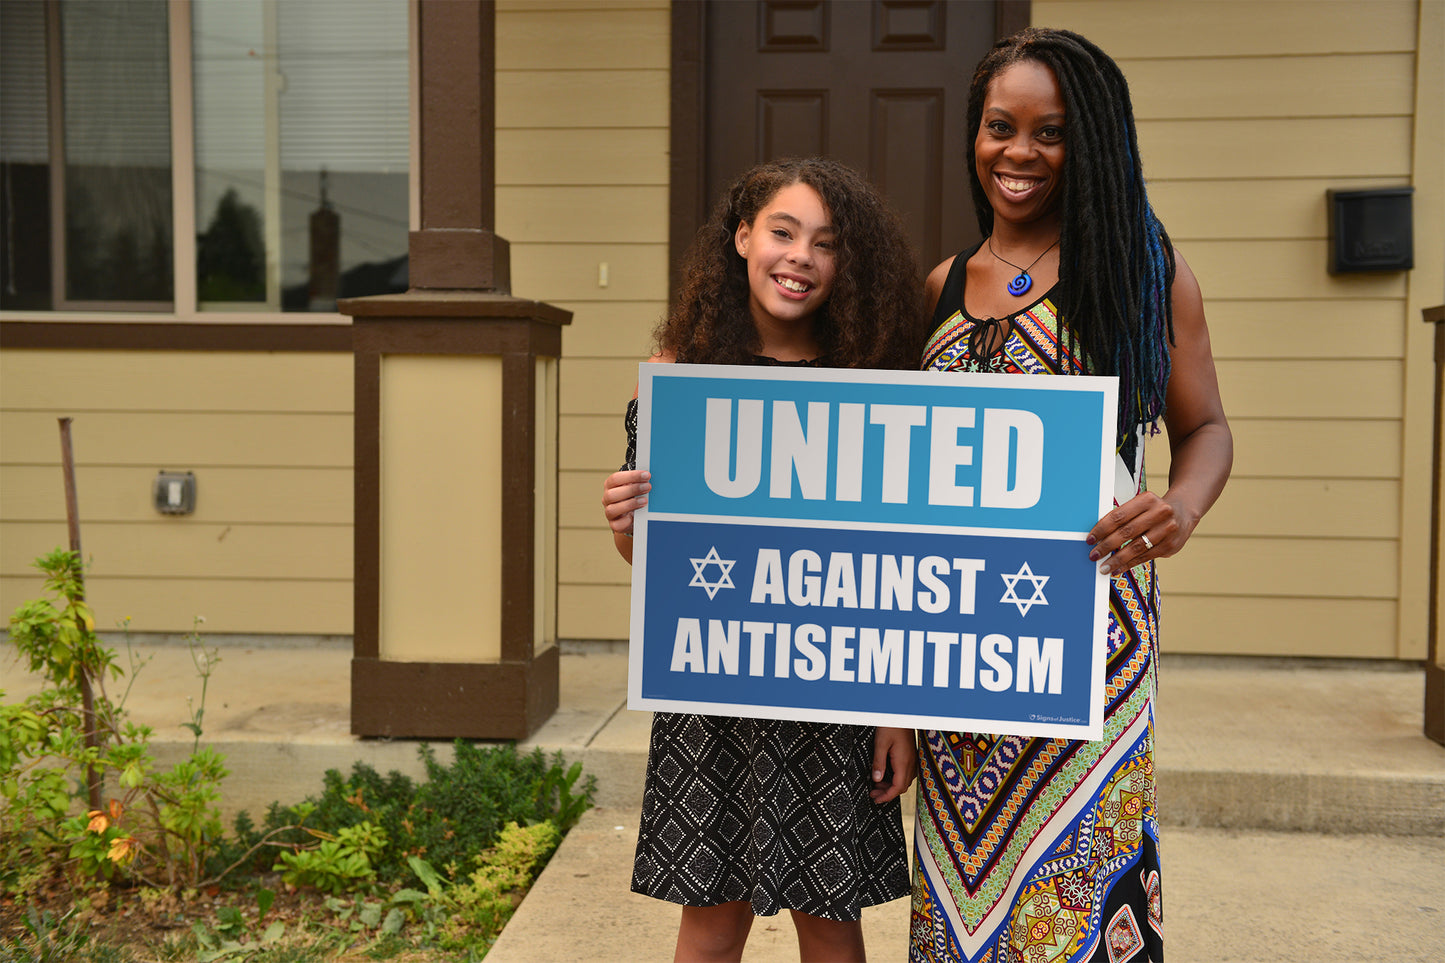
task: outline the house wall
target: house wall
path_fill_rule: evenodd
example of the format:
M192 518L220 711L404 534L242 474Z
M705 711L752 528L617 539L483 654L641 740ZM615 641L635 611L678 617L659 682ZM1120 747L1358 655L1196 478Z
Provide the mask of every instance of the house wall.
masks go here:
M636 364L649 353L650 331L666 309L667 285L670 4L665 0L499 0L497 20L497 232L512 244L512 291L574 312L572 324L564 329L561 361L558 632L563 639L615 639L627 637L629 567L617 556L601 520L601 480L620 465L626 447L621 415L636 386Z
M1167 650L1197 652L1415 658L1425 654L1430 461L1430 349L1420 310L1441 299L1445 202L1442 193L1439 73L1441 50L1440 3L1373 0L1366 2L1155 3L1035 0L1032 23L1078 30L1116 58L1130 80L1152 201L1202 284L1225 405L1237 440L1235 467L1229 487L1181 555L1161 563ZM1415 184L1416 271L1331 277L1327 272L1325 190ZM1166 485L1169 453L1162 437L1148 449L1153 488Z
M350 634L352 621L352 358L349 353L285 352L36 350L8 348L0 354L0 605L7 617L20 603L41 593L32 560L68 543L57 417L71 417L83 554L89 562L87 592L102 632L127 618L136 632L189 632L196 616L204 616L206 633ZM159 469L196 472L197 510L190 516L162 516L152 508L151 485Z

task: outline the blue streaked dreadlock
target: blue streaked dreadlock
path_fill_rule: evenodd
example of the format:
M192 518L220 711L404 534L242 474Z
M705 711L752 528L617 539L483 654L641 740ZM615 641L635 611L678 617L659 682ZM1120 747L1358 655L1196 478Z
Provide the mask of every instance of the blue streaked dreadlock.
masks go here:
M1085 362L1086 372L1120 377L1118 445L1130 451L1139 425L1157 430L1170 373L1169 345L1173 343L1171 288L1175 272L1173 249L1167 234L1148 202L1127 81L1115 62L1088 39L1066 30L1029 28L997 42L977 67L971 84L967 117L970 132L978 132L988 85L1001 70L1020 61L1038 62L1053 70L1065 102L1065 149L1057 311L1067 326L1069 346ZM977 175L973 136L968 137L967 164L981 233L987 237L993 229L993 213Z

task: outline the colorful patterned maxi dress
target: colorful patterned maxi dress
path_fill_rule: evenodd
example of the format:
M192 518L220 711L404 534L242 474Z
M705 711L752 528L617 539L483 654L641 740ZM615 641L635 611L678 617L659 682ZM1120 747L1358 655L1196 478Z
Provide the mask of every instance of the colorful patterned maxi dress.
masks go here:
M920 767L910 960L982 963L1080 961L1139 963L1162 960L1160 880L1153 749L1157 593L1152 562L1114 576L1111 588L1103 739L1095 742L942 731L920 731ZM1048 295L1009 319L1001 357L978 359L969 349L969 336L980 323L962 311L967 252L956 259L935 313L936 330L924 352L925 370L987 370L1025 374L1054 374L1079 369L1060 340L1058 321ZM1143 472L1140 453L1131 472L1122 462L1116 500L1129 498Z

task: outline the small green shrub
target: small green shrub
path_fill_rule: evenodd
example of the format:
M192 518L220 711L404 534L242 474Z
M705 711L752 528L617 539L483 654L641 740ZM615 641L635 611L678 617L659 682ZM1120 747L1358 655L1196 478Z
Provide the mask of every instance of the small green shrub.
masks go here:
M506 824L532 825L550 821L564 834L591 805L596 777L583 776L580 762L568 767L560 753L548 757L539 749L520 754L513 745L476 745L457 739L451 764L441 765L431 747L423 744L418 750L428 778L419 784L395 771L383 776L364 763L356 762L348 779L335 769L324 774L322 793L298 807L271 806L262 831L277 832L277 840L299 847L310 843L315 832L334 836L345 829L369 823L382 828L391 844L371 860L378 882L400 884L412 876L406 857L417 856L450 874L466 871L484 851L495 844ZM308 830L285 832L283 826L308 826Z
M426 888L431 903L443 910L440 925L436 927L435 942L445 950L474 949L494 941L514 912L522 896L560 843L562 834L552 822L544 822L525 827L510 823L500 831L496 844L479 857L477 867L463 882L449 883L429 863L416 857L409 858L409 866Z

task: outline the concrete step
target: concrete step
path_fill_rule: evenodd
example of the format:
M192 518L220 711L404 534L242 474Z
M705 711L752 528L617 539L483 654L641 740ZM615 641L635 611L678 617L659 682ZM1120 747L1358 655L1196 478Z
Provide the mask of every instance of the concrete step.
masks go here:
M1423 680L1418 668L1401 664L1166 656L1161 663L1156 729L1160 811L1165 825L1223 829L1445 836L1445 750L1422 735ZM341 643L273 646L258 644L224 645L206 694L205 741L224 754L231 773L222 790L225 817L245 808L258 818L273 800L291 804L319 791L325 769L349 771L355 762L420 776L416 741L357 739L349 734L349 646ZM627 669L625 645L600 643L567 646L561 660L561 709L522 747L564 752L598 779L598 805L626 810L640 807L651 716L625 709ZM137 676L127 702L133 721L154 727L153 747L161 764L170 764L189 753L194 737L182 727L200 698L200 683L186 647L150 643L139 650L149 661ZM39 685L8 657L0 658L0 688L14 701ZM450 746L442 744L437 755L449 759Z
M1157 772L1162 821L1169 825L1228 829L1445 836L1445 749L1423 736L1423 676L1416 668L1393 664L1174 656L1163 659L1156 708ZM563 659L565 688L569 669L590 679L586 686L599 698L616 686L625 691L593 708L581 703L558 713L529 742L584 760L584 768L599 778L598 804L622 808L640 807L650 715L625 710L626 656L615 652L585 652ZM603 718L608 703L616 712Z

